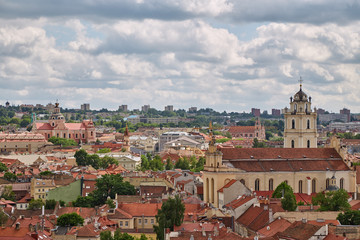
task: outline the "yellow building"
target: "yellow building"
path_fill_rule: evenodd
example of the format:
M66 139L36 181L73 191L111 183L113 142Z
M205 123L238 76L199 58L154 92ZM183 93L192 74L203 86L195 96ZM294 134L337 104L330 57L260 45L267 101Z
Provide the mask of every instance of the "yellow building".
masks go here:
M290 96L290 109L285 108L284 115L285 120L284 133L284 148L317 148L317 116L316 112L311 110L311 97L308 97L302 90L302 84L300 84L300 89L294 96L294 98Z
M40 199L45 200L47 197L49 190L56 188L56 186L54 180L32 178L31 183L30 193L34 200Z

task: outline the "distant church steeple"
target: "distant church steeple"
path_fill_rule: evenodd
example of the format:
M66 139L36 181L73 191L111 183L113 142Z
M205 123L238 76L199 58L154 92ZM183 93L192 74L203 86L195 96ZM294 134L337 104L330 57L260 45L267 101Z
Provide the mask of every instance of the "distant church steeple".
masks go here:
M316 112L311 110L311 97L308 97L306 93L302 89L303 79L300 77L299 81L300 85L300 90L293 96L295 97L290 97L290 109L285 108L284 118L285 118L284 141L284 148L317 148L317 124L316 122L317 116Z

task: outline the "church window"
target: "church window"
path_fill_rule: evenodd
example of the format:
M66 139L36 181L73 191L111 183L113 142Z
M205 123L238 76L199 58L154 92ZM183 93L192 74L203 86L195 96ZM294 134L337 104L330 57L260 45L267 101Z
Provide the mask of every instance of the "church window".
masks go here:
M56 123L52 122L52 126L55 126L55 124Z
M212 177L211 182L211 203L214 203L214 196L215 198L214 191L215 189L214 184L214 180Z
M69 134L69 138L71 138L71 134Z
M296 120L292 119L292 129L295 129L295 121Z
M307 129L310 129L310 120L308 118L307 123Z
M256 133L256 137L258 137L258 133Z
M48 138L50 138L50 134L48 134Z
M250 137L253 137L252 133L251 135L250 133Z
M269 191L272 191L273 189L273 179L271 179L273 178L269 179Z
M259 191L260 180L257 178L255 181L255 191Z
M59 133L57 133L57 137L59 137Z
M307 148L310 148L310 140L307 140Z
M230 179L226 178L228 179L225 179L224 184L225 185L230 182Z
M327 190L330 184L330 179L328 177L326 180L326 188Z
M294 110L296 113L297 109L297 104L294 104Z
M308 106L309 105L305 104L305 111L308 112Z
M312 193L316 193L316 179L313 179L312 182Z
M75 138L78 138L78 134L77 135L76 133Z
M93 132L92 131L90 132L91 136L93 136Z
M285 179L284 183L288 184L288 181L286 180Z
M302 188L303 183L301 179L299 182L299 187L298 185L299 189L299 193L303 193L303 186Z
M241 179L240 182L245 185L245 180L243 179Z
M291 148L294 148L295 146L295 141L293 140L291 140Z
M83 140L85 137L85 135L83 133L82 136Z
M66 134L64 132L63 137L66 138Z
M340 181L340 189L344 189L344 178L341 178Z

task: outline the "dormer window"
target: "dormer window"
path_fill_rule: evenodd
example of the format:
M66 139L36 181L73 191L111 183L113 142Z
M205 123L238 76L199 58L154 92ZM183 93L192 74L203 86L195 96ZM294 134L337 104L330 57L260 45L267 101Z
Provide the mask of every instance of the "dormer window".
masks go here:
M52 124L53 128L55 125L55 123L53 121Z

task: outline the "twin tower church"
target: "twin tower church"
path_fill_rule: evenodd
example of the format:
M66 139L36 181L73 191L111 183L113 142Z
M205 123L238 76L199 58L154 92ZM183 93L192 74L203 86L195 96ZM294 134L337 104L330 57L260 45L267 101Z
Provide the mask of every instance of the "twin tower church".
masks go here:
M214 206L220 208L227 203L224 199L221 193L224 186L237 179L252 191L272 191L282 182L286 182L291 186L295 193L310 195L327 190L341 188L356 195L357 189L355 172L349 164L345 163L339 148L317 148L317 118L316 109L312 110L311 105L311 98L304 93L300 83L300 89L294 96L290 98L290 108L285 108L284 115L285 120L284 139L284 148L217 148L214 140L210 142L209 149L206 153L206 161L204 169L204 201L210 203Z

